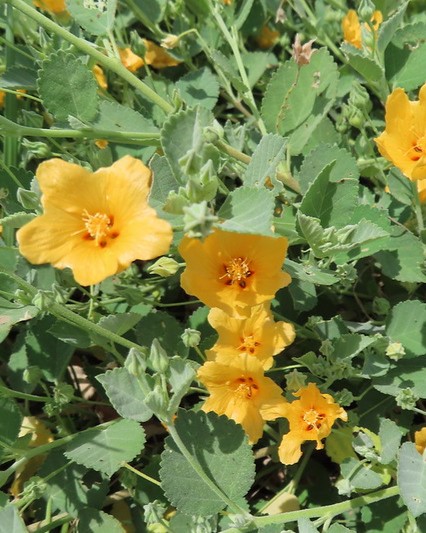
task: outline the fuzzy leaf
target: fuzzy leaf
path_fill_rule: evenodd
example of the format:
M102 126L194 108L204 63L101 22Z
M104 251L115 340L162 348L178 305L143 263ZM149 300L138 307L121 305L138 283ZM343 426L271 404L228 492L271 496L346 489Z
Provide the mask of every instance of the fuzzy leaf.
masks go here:
M0 453L4 445L5 446L10 446L15 442L18 437L23 417L19 408L15 401L10 398L4 397L0 397L0 444L1 442Z
M99 112L91 123L91 128L94 130L118 132L151 133L158 133L159 131L152 121L130 108L114 102L104 100L100 103Z
M184 456L170 436L166 439L160 471L163 489L170 502L182 513L200 516L207 516L217 513L226 507L227 503L215 492L206 483L197 473L190 462L198 463L210 480L232 501L236 501L244 497L254 480L254 460L245 434L241 427L224 416L218 416L214 413L194 412L179 410L175 427L191 458L191 462Z
M44 106L60 121L66 121L70 115L84 122L92 120L96 116L98 103L97 86L94 76L86 66L72 54L60 51L51 56L42 63L42 67L39 71L38 88Z
M403 444L400 451L398 469L398 482L401 498L415 518L426 512L426 454L421 455L417 450L414 444L408 442Z
M109 514L97 509L85 508L78 512L78 518L77 533L103 533L106 531L109 533L125 533L126 530L122 524L115 518Z
M67 458L85 466L101 472L110 477L119 469L122 463L131 461L141 450L145 441L145 434L143 428L136 422L132 420L121 420L103 429L91 429L81 433L67 446L65 454Z
M13 325L21 321L25 321L35 317L40 312L38 308L31 305L25 306L18 304L12 303L1 297L0 298L0 342L2 342L7 336Z
M20 515L17 507L12 504L8 504L2 509L0 509L0 533L27 533L27 529Z
M416 300L410 300L397 304L391 311L386 324L386 333L393 342L400 342L406 350L406 355L410 357L422 356L426 354L426 304Z
M267 179L270 179L274 186L274 190L278 192L282 190L283 186L275 177L276 171L278 166L285 156L285 147L286 143L285 139L278 135L274 134L268 134L261 139L253 154L250 162L243 177L244 185L250 187L260 187L264 186Z
M341 48L345 55L350 66L356 70L367 81L372 83L384 78L384 73L383 68L373 60L365 56L362 51L346 43L342 43Z
M383 54L386 48L392 39L395 33L399 28L401 26L408 2L404 2L394 14L390 17L383 21L378 30L377 47L379 54Z
M394 460L397 454L402 436L402 432L395 422L389 419L385 418L381 420L379 434L381 445L380 462L385 465L388 464Z
M198 105L210 110L213 109L217 102L219 94L219 84L216 76L206 66L196 71L193 71L180 78L176 84L176 86L180 93L183 100L191 107Z
M117 5L117 0L93 0L89 1L77 0L66 0L67 8L70 13L77 23L82 26L85 30L93 35L99 36L107 34L113 28L115 13Z
M403 358L395 364L391 369L387 371L386 375L375 378L373 378L373 384L376 389L381 392L396 397L403 389L409 389L418 397L422 399L426 399L426 374L425 370L426 362L426 356L416 357L417 358L407 359Z
M400 70L392 77L391 82L393 87L401 87L407 91L415 89L424 83L424 77L422 74L426 68L426 43L422 43L416 48L411 51L407 58L407 60Z

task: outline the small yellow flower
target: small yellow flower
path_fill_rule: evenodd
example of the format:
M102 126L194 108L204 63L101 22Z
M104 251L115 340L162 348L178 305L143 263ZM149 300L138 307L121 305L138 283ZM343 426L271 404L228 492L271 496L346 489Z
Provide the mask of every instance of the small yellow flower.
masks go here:
M186 262L186 268L181 277L181 285L188 294L194 295L210 307L218 307L229 315L242 318L249 316L251 307L271 300L278 289L287 286L291 280L290 276L282 270L288 244L286 237L270 237L258 235L242 234L215 229L204 241L185 236L179 247L179 251Z
M357 48L362 49L362 28L357 14L355 10L349 10L345 17L342 19L342 26L345 42L346 42ZM375 10L371 18L371 22L373 27L373 31L377 32L379 27L383 20L382 12ZM368 31L371 31L369 25L365 23L363 27Z
M255 40L259 47L263 49L268 49L275 45L279 38L280 34L278 31L271 29L268 25L264 25L261 29Z
M347 421L347 413L337 404L329 394L322 394L314 383L309 383L307 386L294 393L293 395L301 398L285 405L282 407L283 416L288 419L290 430L283 438L279 448L279 457L282 463L290 465L296 463L302 455L301 445L304 441L311 440L317 442L316 449L322 449L324 445L321 440L330 434L332 426L337 418Z
M268 304L262 304L251 308L251 315L245 319L233 318L217 308L212 308L208 316L208 320L212 327L216 329L219 335L218 341L212 348L206 351L207 359L226 364L229 363L241 353L245 353L256 358L265 370L269 369L273 363L273 357L294 341L295 335L294 326L282 321L278 322L274 321Z
M131 72L135 72L144 65L144 61L141 57L134 53L131 49L127 47L119 50L120 59L124 67Z
M257 442L262 435L264 420L272 420L281 415L282 407L286 402L282 395L282 390L274 381L264 376L262 365L255 359L244 354L239 354L228 365L216 362L207 362L198 370L198 378L209 390L210 396L206 401L202 408L206 412L213 411L219 415L224 415L241 425L247 434L251 443Z
M168 252L172 237L172 231L169 223L157 217L156 212L147 203L151 182L151 172L142 162L130 156L125 156L110 167L98 169L94 174L78 165L53 158L40 164L35 175L42 193L43 213L16 232L21 254L34 264L50 263L55 267L61 269L68 267L72 269L76 281L82 285L96 284L108 277L124 270L136 259L147 260L155 258Z
M100 88L104 90L107 90L108 86L107 81L105 74L103 70L99 65L95 64L92 69L92 71L95 77L97 83Z
M62 13L66 11L66 7L65 0L34 0L33 4L37 7L55 14Z
M425 426L414 434L415 443L417 451L421 454L423 454L426 448L426 426Z
M385 107L385 130L375 141L381 155L398 167L405 176L412 180L426 180L426 83L419 91L419 100L413 101L409 100L407 95L402 88L397 88L388 96ZM420 193L424 196L422 184Z

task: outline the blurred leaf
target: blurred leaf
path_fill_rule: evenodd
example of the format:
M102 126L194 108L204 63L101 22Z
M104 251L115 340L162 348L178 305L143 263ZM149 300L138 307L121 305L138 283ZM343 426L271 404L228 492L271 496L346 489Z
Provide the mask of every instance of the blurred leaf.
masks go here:
M404 389L410 389L418 398L426 399L426 373L424 370L426 363L426 356L410 359L403 359L394 364L390 369L385 376L381 376L373 379L373 385L378 391L395 397Z
M401 87L407 91L414 90L424 83L424 77L422 74L426 68L426 43L422 43L417 48L413 49L407 57L405 64L402 67L390 80L393 87Z
M12 247L0 246L0 264L5 270L13 273L15 271L18 260L19 254L17 249Z
M317 303L317 297L315 285L311 282L298 279L293 279L287 289L291 297L294 309L298 311L308 311L314 308Z
M134 110L128 107L112 101L102 100L99 106L99 112L90 122L91 129L95 130L103 130L115 132L153 133L158 133L159 131L152 121Z
M385 418L381 420L380 425L379 434L381 445L380 462L385 465L391 463L396 457L400 444L402 436L401 430L395 422L389 419Z
M403 19L408 3L409 2L403 2L399 8L392 16L385 20L380 25L378 29L377 50L379 54L383 54L387 46L392 39L394 35L401 25L403 21Z
M105 533L106 530L109 533L124 533L127 531L120 522L112 516L100 510L88 508L78 511L78 518L77 533Z
M20 304L12 303L0 296L0 342L2 342L8 335L13 325L21 321L25 321L35 317L40 311L37 307L30 305L25 306Z
M263 136L260 142L256 148L248 165L243 180L245 187L262 187L267 183L268 177L273 186L273 190L280 192L283 188L282 183L276 179L276 173L278 165L285 159L285 149L286 143L285 139L278 135L274 134L269 134Z
M319 533L319 531L314 525L308 518L301 518L297 520L298 533Z
M406 442L401 447L398 466L398 483L401 497L407 507L414 517L418 517L422 514L426 513L426 454L421 455L417 450L413 443Z
M17 89L34 90L36 89L37 73L35 70L28 68L20 66L9 66L6 70L0 77L0 87L8 89Z
M237 501L245 496L254 480L254 460L244 432L241 427L224 416L219 417L214 413L195 412L180 410L176 419L175 428L183 444L188 451L192 461L197 462L210 479L231 501ZM178 448L172 438L168 437L165 442L165 449L163 453L160 474L163 488L169 501L182 513L200 516L208 516L223 510L227 505L204 481L193 468L191 464Z
M39 74L38 83L39 93L45 107L60 121L66 121L70 115L84 122L92 120L96 116L98 103L97 86L94 76L81 61L71 54L62 51L58 51L43 62Z
M299 264L286 258L284 269L291 275L292 279L296 278L302 281L305 281L320 285L330 286L339 281L337 277L335 277L333 271L327 271L310 264Z
M373 84L376 82L384 79L384 69L376 62L363 54L364 52L344 42L341 46L341 50L343 51L350 66L356 70L366 81Z
M425 355L426 351L426 304L416 300L409 300L398 304L392 309L386 323L386 333L393 342L400 342L405 349L408 357L413 357Z
M12 504L8 504L2 509L0 509L0 533L27 533L27 529L20 515L17 507Z
M134 328L137 323L142 319L141 314L129 312L127 313L113 314L101 317L98 323L98 325L109 331L121 336L122 336L130 330ZM93 332L89 332L93 342L108 349L110 341L104 338L104 337Z
M348 426L340 428L332 428L330 435L326 438L325 445L325 450L330 459L340 465L347 457L358 458L352 446L353 438L353 428Z
M137 377L129 373L126 368L122 367L105 372L107 373L97 375L96 378L103 386L108 397L112 405L115 409L123 418L144 422L150 419L153 413L145 404L145 396L138 381Z
M276 56L271 52L263 52L258 51L254 52L246 52L242 54L242 59L246 70L249 83L252 89L268 68L277 65L278 62Z
M216 76L206 66L198 70L188 73L177 81L176 86L179 91L182 98L188 106L192 107L198 105L210 110L214 108L217 102L219 95L219 84Z
M48 329L49 333L58 339L68 344L82 348L87 348L93 344L89 334L81 328L65 322L61 321L56 321L53 326Z
M0 397L0 441L2 445L0 448L0 454L1 454L3 446L12 446L18 437L23 418L20 410L17 404L13 399L5 397Z
M132 461L138 453L140 453L145 442L145 434L143 429L137 421L129 420L121 420L103 429L90 429L78 434L66 448L65 454L67 458L87 467L103 473L110 477L120 468L122 463Z
M78 24L82 26L86 31L96 36L105 35L112 30L114 23L114 18L117 5L117 0L106 0L102 3L95 0L89 2L81 0L66 0L67 9Z
M183 328L179 322L172 316L165 312L158 311L150 313L139 322L136 328L136 336L139 343L143 346L150 347L155 337L170 357L176 354L183 355L187 354L188 350L184 345L180 337L183 332Z
M341 473L344 478L349 481L350 485L353 489L370 490L376 489L383 485L382 477L377 473L357 459L350 457L345 459L341 465Z

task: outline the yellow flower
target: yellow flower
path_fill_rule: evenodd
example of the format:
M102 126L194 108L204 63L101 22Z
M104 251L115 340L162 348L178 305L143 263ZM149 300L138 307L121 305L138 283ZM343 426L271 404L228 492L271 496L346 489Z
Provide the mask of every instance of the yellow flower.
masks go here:
M268 25L264 25L261 29L255 40L259 47L263 49L267 49L270 48L278 41L280 34L278 31L271 29Z
M141 57L137 55L129 48L125 48L119 50L120 59L124 67L131 72L135 72L144 65L144 61Z
M52 159L39 164L36 175L42 194L43 215L39 216L21 228L17 233L21 254L34 264L50 263L55 267L61 269L68 267L72 269L77 282L83 285L96 284L108 277L124 270L136 259L150 260L168 252L172 237L172 231L169 223L159 218L147 202L151 181L151 172L141 161L126 155L110 167L100 169L93 173L75 164L68 163L59 159Z
M104 90L107 90L108 86L107 81L105 74L103 70L99 65L95 64L92 69L92 71L95 77L97 83L100 88Z
M145 39L143 40L146 50L144 58L146 64L158 69L176 66L182 62L173 57L168 53L160 46L151 41Z
M305 387L292 394L301 398L283 406L283 416L288 419L290 430L283 438L279 448L279 457L282 463L290 465L296 463L302 455L301 445L304 441L311 440L317 442L316 449L322 449L324 445L321 440L330 434L332 426L337 418L347 421L347 413L337 404L329 394L322 394L314 383L310 383Z
M217 308L211 309L208 318L209 323L217 330L219 337L215 345L206 352L208 359L225 364L229 363L241 353L245 353L256 358L261 364L265 370L270 368L273 363L273 356L279 353L287 346L293 342L295 337L295 332L292 325L282 321L275 323L267 303L251 308L251 315L245 319L233 318Z
M34 0L34 2L33 2L35 6L49 12L57 14L58 13L62 13L66 11L66 7L65 0Z
M410 101L404 90L400 88L395 89L387 98L385 119L386 125L385 130L375 141L382 156L392 162L406 176L412 180L422 180L426 178L426 83L420 89L418 101Z
M422 179L417 181L417 187L419 198L421 203L425 203L426 201L426 179Z
M414 434L415 443L417 451L421 454L423 454L426 448L426 426L425 426Z
M250 314L250 307L272 300L277 290L288 285L291 280L290 276L281 270L289 243L285 237L270 237L235 233L216 229L203 241L185 236L179 247L179 251L186 262L186 268L181 277L181 285L188 294L194 295L210 307L218 307L231 316L246 317Z
M210 396L206 401L202 408L206 412L213 411L219 415L224 415L241 425L247 434L251 443L257 442L262 435L264 420L272 420L281 415L282 407L286 400L281 396L282 390L274 381L264 376L262 365L255 359L244 354L239 354L228 365L216 362L207 362L198 370L198 378L209 390Z
M362 50L362 28L357 14L355 10L349 10L348 12L342 21L342 27L345 41L353 46ZM382 12L375 10L371 18L371 22L373 27L373 31L376 33L383 19ZM371 31L369 25L365 23L363 26L367 31Z

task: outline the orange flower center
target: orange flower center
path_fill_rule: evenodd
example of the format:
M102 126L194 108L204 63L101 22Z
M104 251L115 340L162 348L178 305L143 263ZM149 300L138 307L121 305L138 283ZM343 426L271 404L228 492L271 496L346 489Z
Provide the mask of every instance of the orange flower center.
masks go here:
M253 335L251 335L241 338L241 344L238 348L238 350L252 354L255 352L257 347L260 346L260 343L256 341Z
M89 214L87 210L84 210L82 218L85 226L86 232L83 237L86 240L94 240L96 245L103 248L107 245L109 239L114 239L120 234L117 232L112 230L114 222L114 216L109 216L103 213L96 213L93 215Z
M230 285L237 284L242 288L246 288L246 279L250 277L253 273L249 267L249 263L248 259L240 257L232 258L228 263L224 265L225 273L219 279L226 279L226 285Z
M314 408L312 408L305 412L302 417L303 422L308 426L304 429L307 431L310 431L315 428L315 429L319 430L325 417L325 414L321 414L317 412Z
M258 394L259 390L258 386L255 382L252 377L243 377L243 376L236 379L231 385L232 388L235 395L244 400L250 400L254 398Z

